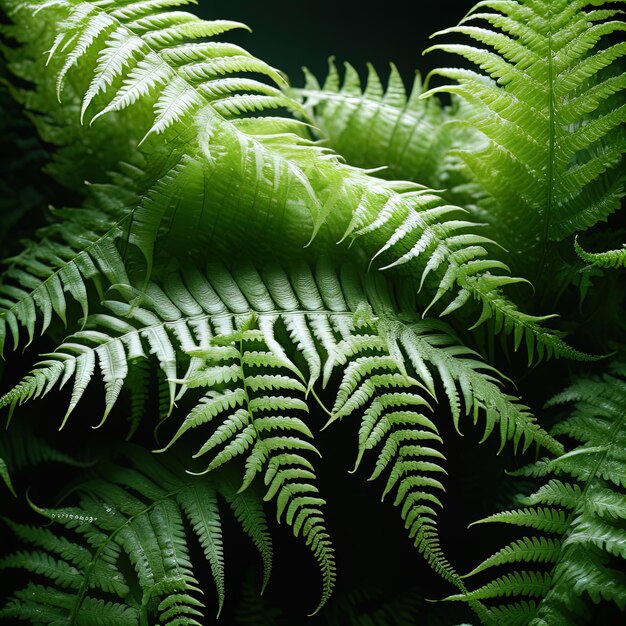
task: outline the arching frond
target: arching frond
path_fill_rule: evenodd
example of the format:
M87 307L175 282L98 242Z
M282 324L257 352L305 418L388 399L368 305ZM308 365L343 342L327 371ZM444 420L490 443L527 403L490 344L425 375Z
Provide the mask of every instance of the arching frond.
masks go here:
M621 249L612 250L604 252L592 253L585 251L576 239L574 243L576 252L581 259L596 267L603 268L621 268L626 266L626 244L623 244Z
M561 0L545 3L528 0L508 2L485 0L476 5L458 26L444 30L439 35L465 35L479 44L437 44L432 48L457 54L479 66L482 71L444 68L432 73L457 82L431 89L429 94L444 91L460 95L474 106L476 111L472 124L490 140L487 149L467 150L461 155L479 182L495 199L489 215L502 244L514 253L513 267L533 280L538 280L546 269L552 245L604 219L618 208L623 192L622 155L626 147L624 90L626 78L618 63L626 53L626 43L610 39L625 28L615 9L595 9L596 3Z
M470 573L475 574L492 567L511 565L525 567L526 563L552 563L550 572L520 571L504 575L465 596L456 596L451 599L499 599L505 596L530 596L526 601L494 607L495 623L516 623L565 625L583 623L589 614L588 600L598 603L602 600L613 602L623 611L626 607L626 579L623 575L626 540L623 523L626 516L626 482L623 471L626 439L626 366L615 363L610 373L596 379L583 379L555 397L551 403L576 402L570 417L554 426L554 434L565 435L581 442L577 447L553 460L543 460L521 471L523 475L549 478L543 487L521 502L525 508L499 513L479 521L504 523L537 529L553 537L533 536L514 541L487 559Z
M5 520L17 537L33 549L4 557L0 562L2 569L26 569L34 576L25 588L15 593L0 612L1 617L46 624L63 621L90 624L136 624L149 618L158 619L160 624L203 624L204 605L194 572L198 567L191 560L185 523L189 525L201 546L215 582L220 610L224 600L224 553L218 498L225 498L244 530L256 543L264 560L267 576L272 558L272 546L259 498L235 493L221 476L190 477L171 458L158 460L137 447L127 448L127 463L123 465L99 464L98 475L82 482L75 491L78 495L77 505L60 508L36 510L62 530L24 525Z
M442 382L457 430L463 411L475 418L485 413L485 438L498 426L502 445L511 438L516 445L523 439L524 449L534 441L558 454L562 449L536 425L527 408L498 388L497 371L481 362L475 353L460 346L448 333L445 325L420 318L412 312L415 303L403 287L403 306L397 308L388 285L379 277L363 276L355 266L345 266L338 275L324 258L313 271L303 263L284 271L279 265L259 271L248 265L231 271L217 264L210 264L206 277L190 266L179 275L172 274L159 286L151 283L144 292L120 285L117 289L129 299L104 302L111 313L90 316L88 328L70 337L13 390L3 397L0 404L13 406L48 392L53 386L75 379L68 414L75 408L99 364L106 386L106 416L116 401L128 372L128 364L152 353L169 382L170 406L187 391L189 381L210 386L241 382L242 376L229 359L235 358L230 344L243 328L256 329L251 337L263 342L268 356L259 356L271 377L277 367L295 379L289 383L295 391L303 384L309 390L321 375L326 384L335 369L347 365L337 399L337 412L360 382L381 367L406 377L411 368L417 375L417 383L434 396L436 375ZM281 377L264 379L259 384L272 384L278 389L288 381ZM378 351L382 361L359 359L364 351ZM205 353L208 359L226 359L214 370L203 361ZM187 374L178 373L177 361L186 362ZM208 367L205 379L199 374Z
M297 109L299 105L276 88L258 80L260 76L282 86L286 81L278 71L238 46L212 39L217 35L238 28L248 28L241 23L223 20L206 21L186 12L175 10L180 3L133 2L129 3L69 0L36 6L18 2L19 9L36 10L55 25L56 35L47 59L56 71L56 89L60 98L76 65L92 75L82 97L80 117L92 123L103 115L133 107L141 111L134 116L139 122L131 134L139 143L148 142L147 155L160 151L161 141L147 142L151 136L167 133L173 164L183 157L201 159L206 173L215 172L215 159L231 161L217 176L224 182L215 186L213 195L233 204L230 186L235 180L260 179L264 191L278 187L269 199L275 210L282 211L287 200L279 187L293 186L292 193L314 205L319 201L302 169L321 151L302 137L301 123L279 115L263 115L279 109ZM290 203L299 214L301 200L293 198Z

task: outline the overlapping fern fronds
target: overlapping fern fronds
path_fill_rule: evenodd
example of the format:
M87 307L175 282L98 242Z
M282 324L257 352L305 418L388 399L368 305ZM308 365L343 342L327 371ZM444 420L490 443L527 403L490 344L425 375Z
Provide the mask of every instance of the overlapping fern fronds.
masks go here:
M309 390L320 377L326 385L336 367L348 364L335 409L337 415L346 415L354 409L343 406L360 381L379 369L398 370L408 383L409 369L415 370L419 383L432 398L436 392L436 377L440 377L457 430L462 413L485 418L485 437L498 425L502 446L508 440L523 441L524 448L534 442L559 454L561 448L537 426L527 408L500 390L496 370L480 361L477 354L459 345L445 324L416 316L414 297L402 289L403 304L395 305L393 292L383 279L360 273L357 266L344 266L338 273L325 258L312 270L303 262L284 269L277 264L257 270L249 264L231 270L212 262L205 276L191 265L165 279L161 286L152 283L143 291L121 284L117 288L126 299L105 301L110 314L91 315L86 329L69 337L55 352L49 354L22 382L2 398L1 404L14 406L74 380L68 415L76 407L99 363L106 389L105 418L118 398L130 363L152 353L170 384L170 406L184 395L198 368L208 367L203 359L213 360L222 343L228 343L246 328L257 329L250 338L262 341L273 358L267 367L282 367ZM228 378L206 377L219 383L242 379L233 370ZM383 359L358 360L370 351L378 352ZM186 363L187 374L179 373L177 363ZM226 344L222 352L227 360L233 357Z
M541 535L527 536L504 547L473 570L471 576L493 567L524 567L529 563L548 564L547 568L526 570L518 569L500 576L464 597L458 595L452 599L498 600L513 596L513 602L492 608L496 624L552 624L556 626L583 623L590 617L589 599L596 604L602 600L615 603L622 611L626 610L626 578L623 572L626 559L624 520L626 516L626 481L624 472L626 437L626 366L617 362L604 377L582 379L552 399L551 404L576 403L569 417L555 426L553 434L566 436L580 442L576 448L553 460L544 459L522 470L522 475L549 479L535 493L521 500L522 508L498 513L480 521L510 524L542 531Z
M398 311L386 282L360 273L349 265L338 273L325 260L313 271L303 264L257 270L248 265L231 271L212 263L204 276L191 266L165 280L161 287L151 283L144 292L118 285L127 301L104 302L110 312L89 317L87 328L70 337L0 401L13 407L74 380L65 421L77 405L98 365L105 383L105 410L102 424L114 406L129 373L129 366L153 354L169 385L169 407L197 389L206 390L171 437L168 449L192 429L212 428L195 455L210 472L238 455L245 455L246 465L240 489L245 490L260 473L268 489L266 499L276 498L278 520L284 516L296 535L302 534L319 561L324 583L322 604L328 599L335 579L334 558L325 526L322 500L317 493L311 454L316 455L305 396L319 378L326 384L336 369L344 368L330 422L343 419L366 407L359 430L357 467L365 451L381 446L373 479L390 468L385 494L395 488L405 524L417 547L438 572L462 588L462 583L443 555L437 533L436 509L442 506L435 490L443 488L436 476L443 471L436 424L421 409L433 412L431 404L441 387L458 431L462 415L485 419L484 439L496 428L503 447L509 440L525 449L534 442L559 455L561 447L540 428L526 406L501 390L497 372L479 360L478 355L458 344L442 324L417 317L410 297Z
M10 530L33 550L20 551L1 559L2 570L21 569L31 572L33 578L24 589L17 591L0 612L0 616L40 624L62 623L135 625L157 619L162 624L203 625L204 605L195 572L200 568L191 561L187 525L192 529L203 551L216 586L219 613L225 597L224 554L219 501L224 498L243 529L257 546L264 562L264 585L268 580L272 563L272 545L260 499L251 490L241 495L227 475L192 477L182 472L179 464L171 458L159 459L135 446L128 446L123 464L99 463L95 475L78 483L73 492L78 495L76 505L57 508L34 508L52 523L52 527L23 525L4 519ZM64 529L56 530L55 523Z
M439 70L459 83L430 90L453 92L453 106L442 108L417 79L408 98L395 68L385 89L372 67L364 90L350 65L342 85L334 65L323 89L311 78L295 100L281 73L242 48L216 38L244 25L230 21L206 21L180 9L189 0L0 0L12 23L2 27L9 68L19 80L10 90L27 109L44 141L59 147L49 170L82 208L51 209L0 278L0 347L31 344L40 330L57 347L0 401L10 414L23 404L69 386L62 428L118 420L123 390L130 391L129 436L143 441L120 463L115 459L96 465L93 478L68 491L77 506L39 511L66 527L60 532L8 523L35 551L6 557L1 564L32 573L33 582L13 596L1 615L38 623L205 623L187 536L196 533L223 605L225 582L218 495L224 496L265 559L264 587L272 560L262 501L272 501L275 513L311 550L322 574L321 610L335 586L335 558L326 511L328 495L319 491L321 428L342 421L354 431L355 472L371 457L371 479L384 478L383 497L392 494L408 533L421 555L486 624L585 617L584 593L624 606L625 581L613 572L611 559L624 559L622 500L624 368L572 389L578 409L552 433L583 441L571 452L536 422L531 410L494 366L463 343L477 340L428 315L451 316L457 329L484 325L527 349L529 371L513 360L513 379L541 376L529 367L550 356L591 360L542 324L550 317L522 313L508 295L549 266L566 276L567 255L595 269L623 266L622 252L587 253L620 245L613 240L572 236L613 213L620 196L624 80L617 66L625 47L606 40L623 29L613 9L588 9L585 1L485 0L454 30L496 50L441 44L478 63L488 76L468 70ZM532 465L526 478L558 475L517 510L489 518L534 526L551 535L517 540L477 568L512 566L512 571L471 592L438 534L447 471L443 419L460 432L472 427L515 452L535 447L554 456ZM92 379L104 382L103 412L81 412ZM510 605L490 606L500 594L517 596ZM488 22L492 30L473 27L474 18ZM480 219L490 221L490 232L479 230ZM611 292L607 306L622 310ZM0 479L9 480L6 466L0 462ZM71 334L57 340L63 322ZM526 572L528 560L544 564Z
M76 0L57 0L33 7L19 2L12 12L16 20L32 9L54 21L58 34L50 46L50 61L54 66L59 94L77 63L88 79L81 113L97 115L139 106L138 123L133 137L156 161L148 168L162 184L139 192L144 198L133 220L131 237L145 255L150 273L155 239L175 230L174 243L182 241L181 232L192 235L191 248L203 248L213 232L230 233L240 246L252 232L280 233L281 246L274 253L298 248L317 235L317 250L328 250L338 238L356 239L370 257L379 257L389 266L402 266L405 271L421 274L436 302L445 296L447 315L473 298L483 306L478 324L492 318L495 328L516 332L516 347L523 338L532 350L536 346L539 354L587 358L540 324L546 318L524 314L501 292L503 287L519 282L501 261L488 259L491 240L467 231L474 225L460 218L463 211L425 189L395 182L383 182L340 162L337 155L304 138L302 125L295 120L270 114L250 117L251 112L268 113L275 107L299 108L291 99L260 82L240 79L239 72L257 72L280 82L279 73L241 49L228 44L199 40L238 25L224 22L206 22L167 6L139 2L118 6L116 2L94 3ZM202 193L186 196L192 207L188 220L177 193L191 180ZM166 133L170 156L164 156L155 135ZM217 214L209 209L214 205L222 208Z
M431 48L457 54L479 66L482 72L466 69L438 69L432 73L457 82L431 89L429 93L445 92L457 94L468 101L476 110L470 124L489 139L489 147L461 151L461 155L480 184L494 199L489 208L489 218L500 243L512 251L514 270L533 280L540 280L557 242L564 240L606 218L619 207L623 191L623 154L626 149L626 103L624 99L626 79L620 60L626 55L626 43L614 38L626 28L616 8L596 8L597 2L560 0L548 3L532 0L505 2L486 0L477 4L458 26L441 31L440 35L464 35L481 44L439 43Z
M295 96L300 98L323 143L340 153L352 165L365 168L381 168L377 175L390 180L408 180L437 189L448 202L469 209L475 217L479 216L476 202L481 190L473 182L461 159L451 153L465 146L475 146L481 142L481 134L463 124L465 112L460 99L455 99L453 106L443 107L437 98L421 99L424 89L421 77L417 72L408 94L397 68L392 63L386 87L373 65L368 65L365 89L357 70L347 62L342 80L334 59L330 58L328 74L322 86L314 75L305 69L305 88L292 90Z

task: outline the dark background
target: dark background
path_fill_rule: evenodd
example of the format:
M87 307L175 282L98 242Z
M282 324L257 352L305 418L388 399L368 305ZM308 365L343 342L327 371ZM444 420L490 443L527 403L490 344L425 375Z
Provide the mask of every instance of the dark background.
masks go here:
M419 69L424 76L429 70L451 61L449 56L438 52L422 56L422 51L434 43L428 37L439 30L456 25L474 4L471 0L440 0L436 2L405 2L393 1L368 3L340 0L303 0L299 2L244 0L199 0L199 6L193 10L207 19L230 19L244 22L252 29L252 33L229 33L226 38L243 46L260 58L286 73L294 86L301 86L303 81L301 66L307 66L318 78L325 76L328 57L334 55L338 62L349 61L360 71L364 69L366 61L372 62L379 72L385 76L390 61L395 62L407 82L411 80L415 70Z

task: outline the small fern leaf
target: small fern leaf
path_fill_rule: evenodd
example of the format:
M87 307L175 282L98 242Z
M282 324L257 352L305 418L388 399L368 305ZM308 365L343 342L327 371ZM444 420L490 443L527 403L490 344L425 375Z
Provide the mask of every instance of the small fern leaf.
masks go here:
M626 244L623 244L622 248L605 252L595 253L589 253L582 248L576 239L574 243L575 250L579 257L588 263L596 267L605 268L612 268L616 269L626 267Z
M466 575L468 577L476 574L490 567L501 565L506 563L533 562L556 562L560 553L560 543L552 539L534 538L525 538L514 542L499 551L491 557L486 560L479 566Z

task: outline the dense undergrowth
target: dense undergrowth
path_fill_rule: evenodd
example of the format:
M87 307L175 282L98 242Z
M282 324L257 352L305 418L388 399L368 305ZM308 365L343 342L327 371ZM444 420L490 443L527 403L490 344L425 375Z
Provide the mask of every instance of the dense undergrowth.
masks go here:
M624 275L626 237L619 220L624 192L624 24L618 2L554 0L483 0L456 26L436 34L431 50L448 53L449 64L407 85L394 65L384 81L373 66L338 68L332 60L325 78L307 72L304 86L291 85L281 72L228 39L241 22L201 19L185 9L186 0L3 0L2 148L13 153L2 180L0 243L6 255L0 285L0 339L6 430L0 443L4 526L10 535L0 565L8 573L2 616L13 623L50 624L318 624L343 626L475 623L553 625L611 623L626 611L626 395Z

